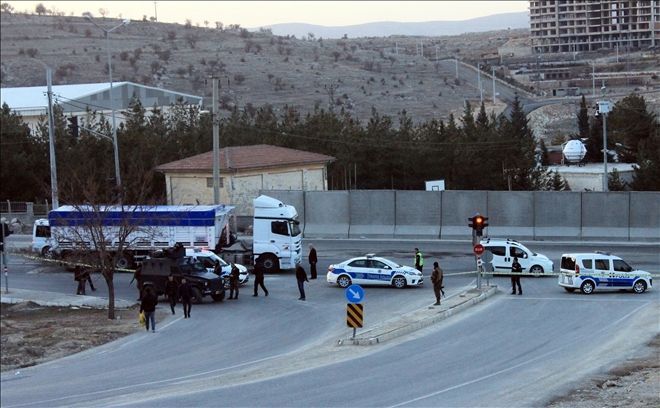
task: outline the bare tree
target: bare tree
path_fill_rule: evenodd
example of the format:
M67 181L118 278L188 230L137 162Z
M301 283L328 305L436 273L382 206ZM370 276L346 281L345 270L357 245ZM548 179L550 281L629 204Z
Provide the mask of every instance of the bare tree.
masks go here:
M98 13L99 11L99 14L103 17L101 18L105 18L108 13L108 10L104 8L99 8Z

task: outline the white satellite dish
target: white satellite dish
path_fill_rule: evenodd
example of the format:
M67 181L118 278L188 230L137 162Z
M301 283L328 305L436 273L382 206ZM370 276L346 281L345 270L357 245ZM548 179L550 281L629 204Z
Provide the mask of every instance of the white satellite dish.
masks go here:
M579 140L570 140L563 146L562 152L567 163L579 163L583 160L585 156L587 151L585 145Z

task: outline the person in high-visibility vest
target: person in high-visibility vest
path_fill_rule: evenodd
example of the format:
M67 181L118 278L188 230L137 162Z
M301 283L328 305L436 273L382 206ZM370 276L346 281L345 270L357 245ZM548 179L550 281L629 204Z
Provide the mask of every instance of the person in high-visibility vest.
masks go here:
M424 260L422 254L417 247L416 249L415 247L415 261L414 259L415 264L415 268L421 273L424 265Z

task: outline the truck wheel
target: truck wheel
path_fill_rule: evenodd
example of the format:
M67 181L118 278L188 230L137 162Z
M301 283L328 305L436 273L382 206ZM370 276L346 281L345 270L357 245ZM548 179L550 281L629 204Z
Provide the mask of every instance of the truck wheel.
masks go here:
M225 293L223 289L220 294L213 294L211 295L213 300L216 302L218 302L223 301L225 297Z
M195 287L193 287L192 290L192 294L191 303L195 304L199 304L202 303L202 299L203 299L201 290L199 288Z
M116 262L115 267L118 269L128 269L133 266L133 257L129 254L122 254L124 255L120 255Z
M54 256L52 256L51 248L50 246L46 246L42 248L41 253L42 257L50 259Z
M263 258L263 264L264 272L267 273L276 273L280 271L279 260L273 255L265 255Z

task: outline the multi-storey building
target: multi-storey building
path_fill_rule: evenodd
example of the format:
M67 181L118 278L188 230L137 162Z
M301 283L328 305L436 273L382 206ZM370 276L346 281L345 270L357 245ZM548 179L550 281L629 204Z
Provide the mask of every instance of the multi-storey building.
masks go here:
M639 49L655 47L660 36L660 0L629 0L625 1L607 0L530 0L530 20L533 51L537 53L578 52L593 51L603 49L613 49L618 46Z

